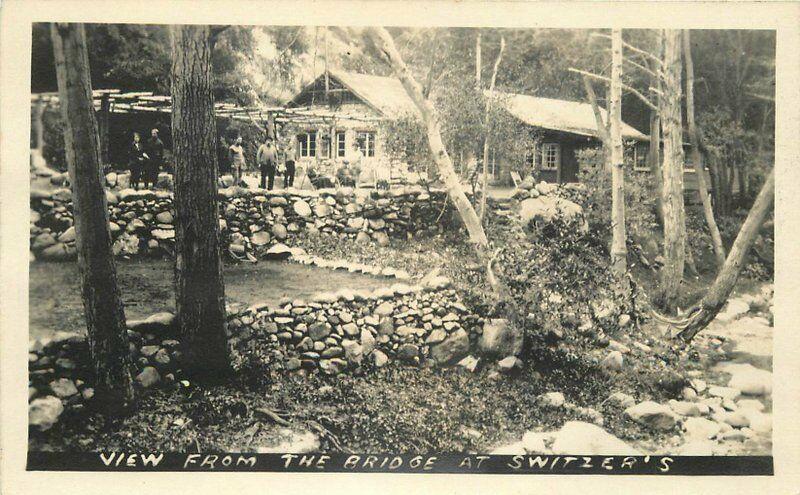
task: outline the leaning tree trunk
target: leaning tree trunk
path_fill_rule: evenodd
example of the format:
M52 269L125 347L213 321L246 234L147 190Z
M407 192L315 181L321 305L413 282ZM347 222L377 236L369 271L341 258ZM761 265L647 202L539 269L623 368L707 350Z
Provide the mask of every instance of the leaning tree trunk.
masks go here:
M226 320L224 288L220 255L217 188L216 128L213 105L210 34L209 26L177 25L170 28L172 49L172 132L175 163L176 253L175 278L177 319L184 353L184 370L191 375L205 379L220 377L231 371L226 334Z
M128 339L124 311L117 284L116 269L111 247L112 240L109 228L106 198L101 179L100 149L97 124L94 113L86 39L83 24L51 24L51 31L64 133L65 153L70 177L80 280L90 353L93 362L96 395L109 410L118 412L132 405L134 397Z
M725 252L720 233L715 218L705 176L705 168L700 151L700 134L695 121L694 93L693 89L694 81L693 61L691 51L690 30L683 30L683 46L686 71L686 106L688 130L691 142L691 159L694 165L697 177L698 189L707 225L709 230L718 267L722 266L725 261Z
M609 116L610 124L610 160L612 179L612 233L611 262L612 270L617 277L622 278L626 272L627 260L625 214L624 191L624 156L621 132L621 106L622 90L621 86L622 68L622 35L620 29L612 29L612 75L610 87L610 112Z
M442 140L440 127L434 107L423 95L422 89L415 79L399 53L390 34L383 27L369 27L364 30L365 34L391 67L395 75L401 82L407 93L419 110L427 131L428 143L439 174L444 183L449 198L455 206L467 230L471 243L475 246L479 259L486 264L487 280L493 290L495 298L501 299L505 297L505 289L495 276L492 268L493 258L488 251L489 245L487 237L479 218L464 191Z
M760 228L773 205L774 197L775 173L773 169L767 178L736 238L723 266L714 283L703 298L693 309L688 312L688 317L681 322L669 321L681 330L676 336L687 343L712 321L725 304L734 287L745 261L747 254L758 236Z
M685 261L685 244L686 238L683 190L684 162L681 109L681 30L666 30L664 38L664 81L661 114L664 146L662 170L662 200L664 219L664 255L665 261L661 271L664 309L670 313L675 310L683 276Z
M435 110L431 103L423 96L421 88L412 75L395 46L390 34L383 28L370 27L364 30L367 35L384 56L403 85L406 91L419 110L426 127L429 145L439 174L445 185L450 199L458 211L464 223L470 237L470 241L480 248L488 248L488 240L475 211L463 190L450 158L446 151L441 135L440 127Z

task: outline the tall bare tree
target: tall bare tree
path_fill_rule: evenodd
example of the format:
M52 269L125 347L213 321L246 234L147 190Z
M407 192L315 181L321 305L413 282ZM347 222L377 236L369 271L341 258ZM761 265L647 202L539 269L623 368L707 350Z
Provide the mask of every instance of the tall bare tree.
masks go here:
M689 341L712 321L725 304L733 289L746 259L747 254L758 236L760 228L773 205L774 199L775 173L774 168L768 176L736 238L723 266L712 285L701 300L687 312L687 316L680 320L672 320L662 317L658 318L669 323L678 330L677 337L685 342Z
M85 30L82 24L57 23L50 26L56 69L60 105L64 128L65 153L71 180L72 198L81 289L91 355L94 367L96 396L111 410L123 409L131 405L134 397L126 322L117 282L115 263L111 248L112 240L109 228L106 198L101 178L100 142L94 112Z
M612 216L611 220L612 228L611 263L613 272L619 277L624 276L627 264L624 186L624 156L621 131L622 67L622 34L620 29L612 29L612 75L610 87L610 113L609 117L610 151L608 155L610 160L612 179Z
M498 70L502 59L505 48L505 38L501 37L499 52L494 64L492 75L490 80L489 93L486 98L485 111L485 124L486 130L484 138L483 152L482 188L481 197L480 212L479 217L482 222L485 216L488 187L488 168L490 144L490 134L491 130L489 122L492 106Z
M663 70L664 74L663 95L660 99L663 137L662 189L664 247L664 255L665 261L661 271L661 287L663 291L663 304L666 311L670 312L675 311L684 271L686 254L685 246L686 242L685 215L683 191L684 165L683 138L681 110L681 75L682 71L681 56L681 30L666 30L664 34L664 51Z
M686 71L686 107L688 130L691 143L690 157L695 168L698 185L698 191L701 201L707 226L709 230L718 267L722 267L725 262L725 252L720 233L714 215L705 175L705 166L700 152L701 142L701 137L695 121L694 88L694 69L691 49L690 30L683 30L683 52Z
M223 376L231 370L226 334L226 317L224 287L220 254L217 188L216 126L213 106L211 58L212 31L209 26L191 25L170 26L172 53L172 131L175 167L176 249L175 276L177 318L184 351L184 369L192 375L206 379Z

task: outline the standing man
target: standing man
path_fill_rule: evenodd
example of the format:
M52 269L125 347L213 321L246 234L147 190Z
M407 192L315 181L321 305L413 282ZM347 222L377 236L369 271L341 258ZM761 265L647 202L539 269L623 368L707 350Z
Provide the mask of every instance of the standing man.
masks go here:
M234 180L234 185L238 187L241 183L242 179L242 172L246 165L243 146L242 145L242 137L238 136L233 144L229 148L229 154Z
M290 142L285 154L284 188L293 187L294 180L296 169L296 163L298 151L297 141L293 138Z
M260 186L262 189L266 188L269 190L273 190L277 161L277 150L276 150L271 137L267 136L264 143L259 148L257 152L257 162L260 168L261 176Z
M230 159L227 142L224 136L220 136L220 139L217 147L218 163L218 172L220 176L225 175L230 173L230 169L231 167L229 159Z
M130 185L138 191L147 156L143 145L140 140L140 136L138 132L133 132L133 139L128 150L128 157L130 173Z
M151 136L148 141L146 148L149 158L147 166L147 172L145 178L145 187L147 187L147 183L150 182L152 188L154 189L158 178L158 174L163 163L164 149L164 145L158 136L158 130L154 128L151 131Z

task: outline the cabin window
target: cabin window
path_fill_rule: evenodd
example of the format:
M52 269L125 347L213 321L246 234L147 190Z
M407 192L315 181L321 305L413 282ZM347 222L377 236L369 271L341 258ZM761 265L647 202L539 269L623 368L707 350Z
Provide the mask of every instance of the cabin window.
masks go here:
M342 158L346 156L346 141L345 137L346 137L345 131L336 131L335 135L336 149L336 155L338 158Z
M316 157L317 137L317 132L309 132L307 133L298 134L297 138L300 146L300 153L301 157Z
M375 141L376 135L374 131L361 131L357 133L357 142L360 149L362 153L365 157L375 157Z
M541 149L540 143L537 141L533 143L532 147L527 150L525 156L525 163L528 168L532 171L537 170L541 167L542 160Z
M542 143L542 151L541 155L542 159L541 170L558 170L560 162L560 153L561 151L559 143Z

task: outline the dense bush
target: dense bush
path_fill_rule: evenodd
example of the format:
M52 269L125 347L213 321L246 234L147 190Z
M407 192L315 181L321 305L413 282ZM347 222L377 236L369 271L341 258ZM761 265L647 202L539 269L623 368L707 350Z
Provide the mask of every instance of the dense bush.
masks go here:
M591 230L602 239L611 240L611 212L612 200L611 175L603 166L602 150L590 148L577 151L580 173L580 181L587 186L587 199L583 206ZM659 229L655 211L655 193L649 171L634 171L632 162L626 159L625 170L625 211L626 229L629 238L649 237L654 230Z
M532 342L553 342L566 338L574 343L588 338L593 341L619 329L621 315L628 314L631 328L636 324L636 307L633 288L620 287L608 268L608 254L601 240L596 236L584 233L570 224L557 220L546 229L508 239L498 259L499 276L508 286L525 328Z

